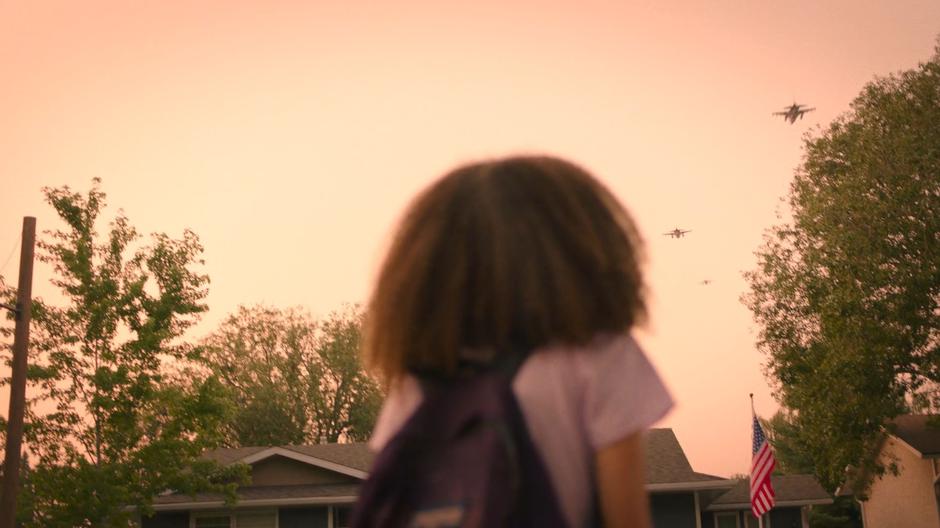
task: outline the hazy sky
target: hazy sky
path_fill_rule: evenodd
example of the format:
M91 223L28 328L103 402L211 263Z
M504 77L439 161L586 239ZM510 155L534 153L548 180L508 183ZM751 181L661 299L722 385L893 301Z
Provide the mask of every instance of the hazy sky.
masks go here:
M0 274L15 283L18 244L22 216L37 216L40 229L57 227L52 209L42 202L40 187L67 185L83 191L99 176L111 204L106 220L120 207L141 232L164 231L177 237L188 226L201 237L212 285L200 333L208 331L239 304L300 305L322 315L346 302L365 301L391 229L411 196L454 164L487 156L541 152L567 157L589 168L616 193L636 218L648 242L647 273L653 296L651 324L639 336L679 403L661 425L674 428L696 470L725 476L746 471L750 460L749 393L753 391L759 413L769 416L776 408L754 344L757 329L739 298L747 289L741 272L753 268L763 231L774 223L801 153L801 134L838 116L872 77L910 68L931 56L940 27L940 0L884 1L857 0L580 2L434 1L111 1L0 1ZM793 126L769 115L795 100L818 108ZM48 269L38 268L33 291L51 297ZM661 235L676 226L694 231L679 241Z

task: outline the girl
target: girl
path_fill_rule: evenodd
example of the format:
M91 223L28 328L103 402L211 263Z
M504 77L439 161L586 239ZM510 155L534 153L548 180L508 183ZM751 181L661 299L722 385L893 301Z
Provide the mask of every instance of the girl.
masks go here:
M571 527L585 526L599 515L606 527L649 527L649 508L644 486L643 432L671 408L672 400L648 360L628 332L646 316L643 283L639 267L641 240L630 217L609 191L582 168L563 160L550 157L516 157L465 165L444 176L417 197L403 219L384 262L368 308L364 358L386 383L389 392L369 445L380 451L422 401L422 392L413 372L451 376L463 360L490 360L498 351L521 350L529 351L512 384L531 438L548 472L563 515Z

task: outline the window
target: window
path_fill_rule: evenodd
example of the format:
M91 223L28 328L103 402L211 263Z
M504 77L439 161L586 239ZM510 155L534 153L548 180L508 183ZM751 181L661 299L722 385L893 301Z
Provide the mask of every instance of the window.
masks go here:
M278 514L278 524L279 528L330 528L329 515L329 508L325 506L319 506L315 507L296 507L280 508Z
M245 512L236 514L235 524L235 528L275 528L277 524L275 511L268 511L264 512Z
M206 516L196 517L194 524L195 528L231 528L231 517L227 515L222 515L218 516Z
M739 523L739 517L737 512L725 512L721 513L715 513L715 524L716 528L740 528Z
M349 528L351 515L351 507L345 506L333 506L333 523L332 528Z
M206 513L208 514L195 514L191 526L194 528L275 528L277 525L277 513L274 509L267 511L258 511L238 512L234 514Z
M752 511L748 510L745 514L746 528L759 528L760 524L758 518L754 516Z

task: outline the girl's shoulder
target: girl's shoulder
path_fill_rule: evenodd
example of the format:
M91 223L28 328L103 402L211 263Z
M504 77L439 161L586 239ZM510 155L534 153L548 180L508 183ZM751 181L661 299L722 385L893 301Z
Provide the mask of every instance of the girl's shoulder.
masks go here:
M600 335L586 345L549 347L536 353L526 362L515 383L515 387L524 405L529 401L538 400L553 407L540 412L575 413L578 426L593 448L598 449L640 430L647 428L668 413L674 403L664 382L637 341L629 334ZM537 402L528 406L536 410L541 405Z
M630 334L601 334L585 345L558 345L546 347L533 352L522 367L524 371L537 371L546 376L551 370L555 378L559 376L572 379L566 384L573 388L587 384L602 383L614 379L626 380L639 375L645 375L651 367L644 351Z
M555 345L533 351L520 370L514 382L514 388L524 407L539 414L543 408L547 414L570 414L579 416L581 427L596 448L638 429L648 426L666 414L674 404L664 383L636 340L630 334L604 334L596 337L588 344L579 346ZM373 449L379 450L400 428L422 401L421 384L412 376L406 375L389 390L369 443Z

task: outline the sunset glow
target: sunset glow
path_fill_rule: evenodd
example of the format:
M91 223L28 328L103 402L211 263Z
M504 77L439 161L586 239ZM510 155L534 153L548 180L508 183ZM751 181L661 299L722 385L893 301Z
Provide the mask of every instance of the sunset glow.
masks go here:
M777 408L755 347L756 328L739 298L747 289L741 272L752 269L763 232L787 213L783 198L801 155L801 135L849 110L849 102L875 76L910 68L931 55L940 29L940 1L813 1L511 2L170 1L145 3L95 0L83 2L0 2L0 275L12 283L16 275L16 255L2 266L18 243L22 216L37 216L39 230L58 227L39 189L63 184L84 192L98 176L111 204L106 219L121 207L141 232L194 230L204 243L210 309L195 335L207 332L240 304L306 307L318 315L366 298L395 220L415 193L458 162L513 153L551 153L580 163L604 181L633 213L647 241L647 275L652 297L651 323L637 335L674 394L678 406L660 425L674 429L696 471L726 476L747 471L751 455L749 393L754 392L758 413L769 417ZM817 107L792 125L770 114L794 102ZM39 266L33 284L38 297L55 298L48 267ZM692 231L679 239L662 235L676 227Z

